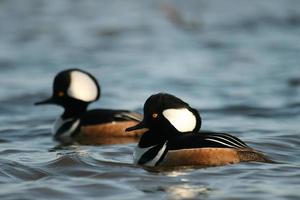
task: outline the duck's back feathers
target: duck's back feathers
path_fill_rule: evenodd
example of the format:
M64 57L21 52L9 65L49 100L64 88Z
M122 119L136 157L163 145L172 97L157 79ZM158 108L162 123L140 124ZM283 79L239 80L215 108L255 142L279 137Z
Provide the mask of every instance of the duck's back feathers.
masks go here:
M138 122L142 119L142 115L132 112L125 110L120 110L102 109L93 109L95 110L90 110L85 113L84 114L81 118L81 123L83 126L88 125L94 125L98 124L114 122L118 122L131 121Z
M244 142L237 138L231 135L223 133L205 132L201 132L199 133L195 133L178 135L178 136L171 139L168 144L170 150L184 149L197 148L211 147L214 148L249 148Z

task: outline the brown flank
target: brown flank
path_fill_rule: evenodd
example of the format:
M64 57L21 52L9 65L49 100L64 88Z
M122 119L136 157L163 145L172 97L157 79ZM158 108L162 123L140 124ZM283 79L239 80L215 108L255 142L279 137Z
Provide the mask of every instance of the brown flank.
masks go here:
M199 148L195 149L189 149L175 150L169 151L163 161L158 166L187 166L191 165L214 166L219 166L237 163L242 162L248 162L252 161L261 162L271 162L264 155L250 148L244 149L220 148Z

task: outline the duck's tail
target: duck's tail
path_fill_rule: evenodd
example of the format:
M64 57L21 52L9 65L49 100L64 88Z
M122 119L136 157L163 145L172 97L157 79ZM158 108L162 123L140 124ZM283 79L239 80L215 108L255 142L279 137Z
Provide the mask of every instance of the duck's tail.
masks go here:
M237 152L239 156L241 162L249 162L253 161L256 162L273 163L277 163L277 162L272 160L262 153L252 149L239 149Z

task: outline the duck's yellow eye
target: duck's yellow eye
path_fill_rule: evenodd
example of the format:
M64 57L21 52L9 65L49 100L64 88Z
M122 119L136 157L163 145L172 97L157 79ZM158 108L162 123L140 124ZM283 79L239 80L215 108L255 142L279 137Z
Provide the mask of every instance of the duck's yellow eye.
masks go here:
M64 92L60 91L58 93L58 97L60 97L64 96Z
M158 116L158 114L157 113L153 113L152 116L153 118L157 118Z

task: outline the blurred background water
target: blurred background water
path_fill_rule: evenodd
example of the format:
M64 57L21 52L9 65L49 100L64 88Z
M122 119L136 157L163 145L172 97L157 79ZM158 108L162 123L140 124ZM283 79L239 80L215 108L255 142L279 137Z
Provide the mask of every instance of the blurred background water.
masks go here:
M294 0L239 1L197 0L178 1L140 0L121 1L91 0L84 1L74 0L0 0L0 188L0 199L175 199L299 199L300 181L300 124L300 1ZM211 168L150 172L131 164L133 144L106 146L72 146L53 150L56 145L50 134L50 126L63 109L56 107L33 107L34 102L50 95L53 78L57 72L70 67L78 67L94 74L102 85L102 99L90 107L125 108L141 112L144 101L150 94L162 91L177 95L199 110L203 119L203 129L229 132L245 141L251 146L264 152L282 164L263 164L251 163Z

